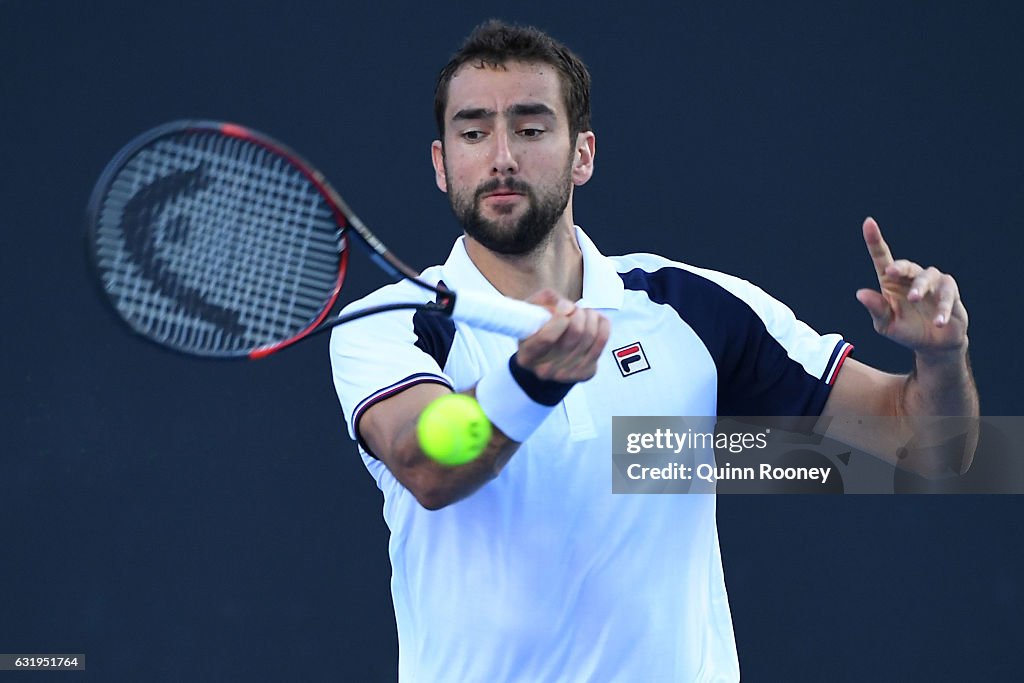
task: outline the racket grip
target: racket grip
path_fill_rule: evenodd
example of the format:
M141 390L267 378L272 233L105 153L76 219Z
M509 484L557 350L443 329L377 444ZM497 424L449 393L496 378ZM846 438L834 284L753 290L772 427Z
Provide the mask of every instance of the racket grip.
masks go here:
M451 314L453 318L477 328L510 336L519 339L524 339L534 333L550 319L551 315L547 310L539 306L522 301L498 295L487 295L465 291L456 292L455 304Z

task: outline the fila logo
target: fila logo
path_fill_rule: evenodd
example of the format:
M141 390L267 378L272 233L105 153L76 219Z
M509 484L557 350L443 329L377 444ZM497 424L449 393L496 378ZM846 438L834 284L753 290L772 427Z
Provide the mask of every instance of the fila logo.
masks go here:
M635 342L626 346L616 349L612 352L619 370L624 377L649 369L650 365L639 342Z

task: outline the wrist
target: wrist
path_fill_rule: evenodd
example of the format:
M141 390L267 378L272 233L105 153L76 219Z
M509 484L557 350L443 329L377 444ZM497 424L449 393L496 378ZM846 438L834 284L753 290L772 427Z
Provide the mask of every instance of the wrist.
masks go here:
M968 345L966 339L963 345L955 348L936 350L919 350L914 352L915 365L918 370L928 370L959 367L967 364L967 357Z
M494 426L515 442L523 442L538 428L572 387L575 383L564 383L541 379L531 371L519 365L515 353L507 363L503 363L487 372L477 385L475 394L478 402Z

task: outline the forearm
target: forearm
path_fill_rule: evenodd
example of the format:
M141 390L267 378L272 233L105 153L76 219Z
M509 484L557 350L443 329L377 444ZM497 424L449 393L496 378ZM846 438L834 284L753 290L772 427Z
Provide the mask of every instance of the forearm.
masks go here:
M903 469L928 477L947 476L965 471L970 465L978 438L978 398L965 351L954 355L915 357L915 369L909 374L900 375L885 373L851 359L844 364L825 407L818 431L828 437L875 456Z
M519 443L510 439L497 428L493 428L491 437L479 456L462 465L443 465L428 457L420 446L416 428L417 420L410 420L397 430L387 452L386 464L399 480L416 498L423 507L432 510L440 509L470 495L487 483L497 477L519 447ZM473 396L475 391L471 390L463 393Z
M916 353L914 357L915 367L913 372L908 376L897 405L900 417L946 416L979 417L979 399L970 366L966 345L962 350L933 354Z
M449 390L437 384L419 384L368 408L358 425L361 436L373 455L385 464L399 482L427 509L438 509L466 497L497 476L520 445L509 439L500 429L494 428L489 441L479 456L465 464L453 466L441 464L427 456L421 448L417 432L417 424L424 409L434 401L449 394ZM476 390L470 389L463 394L474 396Z
M915 369L906 379L897 402L897 415L905 433L911 437L897 454L899 466L928 477L939 477L965 473L970 468L979 438L979 400L970 365L967 349L942 354L915 354Z
M518 355L491 369L467 395L475 397L492 425L492 436L481 456L460 467L447 467L433 462L422 453L413 425L407 425L399 436L398 451L405 460L407 476L403 483L414 492L425 508L436 509L461 499L498 475L518 448L548 416L575 383L540 378L533 370L519 365Z

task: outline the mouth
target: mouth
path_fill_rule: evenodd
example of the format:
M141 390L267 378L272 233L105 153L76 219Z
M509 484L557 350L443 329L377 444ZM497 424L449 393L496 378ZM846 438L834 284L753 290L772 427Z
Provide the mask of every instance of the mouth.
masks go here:
M499 199L519 197L527 195L529 191L529 187L523 182L517 179L492 179L478 189L477 195L483 199Z

